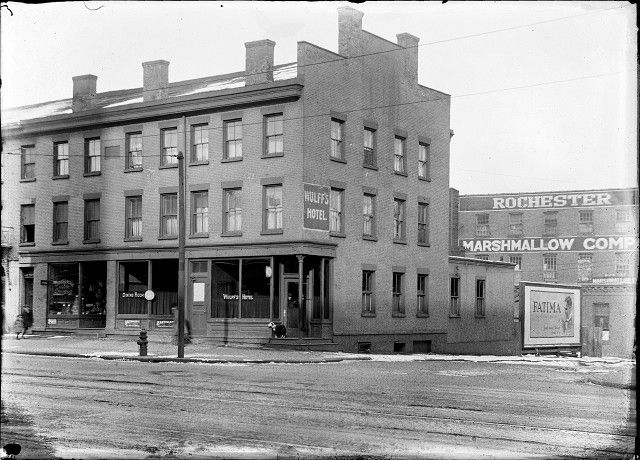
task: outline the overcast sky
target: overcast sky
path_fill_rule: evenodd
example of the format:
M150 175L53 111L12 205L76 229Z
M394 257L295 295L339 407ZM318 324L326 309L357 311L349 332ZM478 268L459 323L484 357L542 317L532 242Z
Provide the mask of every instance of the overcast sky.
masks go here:
M625 2L371 2L352 6L364 12L363 29L395 42L397 33L407 32L419 37L419 83L452 95L451 127L455 132L451 145L450 185L464 194L544 191L637 186L637 91L635 6ZM307 41L337 52L337 9L343 2L104 2L90 1L32 5L8 2L12 15L3 6L1 16L2 108L72 97L72 76L90 73L98 76L98 92L142 86L142 61L168 59L170 82L244 70L244 42L268 38L276 42L275 64L295 62L297 41Z

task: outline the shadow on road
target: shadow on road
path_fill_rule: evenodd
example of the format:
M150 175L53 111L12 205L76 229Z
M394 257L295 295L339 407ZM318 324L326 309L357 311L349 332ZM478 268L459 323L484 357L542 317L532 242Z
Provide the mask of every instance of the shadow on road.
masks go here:
M17 405L7 404L3 399L0 404L0 447L10 443L18 443L22 448L20 454L15 458L19 459L56 459L53 447L34 430L31 418L22 411Z

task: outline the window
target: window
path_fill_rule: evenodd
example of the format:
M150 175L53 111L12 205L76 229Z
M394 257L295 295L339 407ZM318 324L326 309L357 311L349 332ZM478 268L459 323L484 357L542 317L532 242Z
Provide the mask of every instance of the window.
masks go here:
M85 217L84 240L87 241L99 241L100 237L100 199L91 199L89 200L85 200Z
M374 271L366 270L362 270L362 312L366 314L366 313L373 314L375 313L375 307L373 287L374 285Z
M375 195L364 194L363 199L363 235L369 237L375 237Z
M619 208L616 212L616 218L615 229L617 233L626 233L630 232L631 228L631 214L629 210L625 209L621 210Z
M544 212L544 235L557 235L557 212Z
M65 202L57 202L53 203L53 243L66 243L68 240L68 202L64 201Z
M21 236L20 243L35 243L35 205L31 204L29 205L21 205Z
M119 262L119 270L118 288L119 292L118 299L118 314L147 314L147 302L142 294L150 287L148 281L149 267L146 261L139 262ZM131 294L136 292L139 293L138 296ZM129 295L122 295L125 293Z
M192 193L192 211L191 230L191 234L204 234L208 233L208 191L197 191Z
M610 307L608 303L593 303L594 313L594 326L602 328L602 341L608 341L610 338L609 334L610 330L609 325L610 311Z
M267 269L270 265L270 259L243 259L241 264L242 268L242 288L241 309L240 318L270 318L270 293L271 277L267 277Z
M509 234L513 236L518 236L523 235L523 213L509 213Z
M616 276L623 277L630 277L631 258L631 253L615 253L615 266Z
M90 139L85 139L85 173L96 173L101 171L100 154L101 145L100 142L100 138L92 138Z
M35 179L35 146L21 146L21 178L26 180Z
M418 203L418 243L429 245L429 235L428 212L428 203Z
M363 161L364 166L376 167L375 142L375 130L368 128L364 128L364 163Z
M583 211L579 211L579 232L582 234L592 234L594 230L593 223L593 210L585 210Z
M580 253L578 256L578 282L588 282L592 281L592 267L593 255L589 253Z
M344 158L343 131L344 122L336 119L331 119L331 158L343 160Z
M230 160L242 158L242 122L242 119L224 121L224 158Z
M514 282L515 284L519 284L521 280L522 276L522 255L518 254L514 255L509 255L509 262L512 263L516 264L516 266L514 270Z
M264 186L264 217L263 224L265 230L270 231L276 230L277 231L282 230L283 227L282 222L283 213L282 192L282 186L280 185Z
M477 254L473 256L475 257L473 258L480 260L489 260L489 255L483 254Z
M405 239L405 201L400 199L394 199L394 239L401 241Z
M460 316L460 277L450 277L450 316Z
M137 132L135 133L126 133L126 169L141 169L143 165L142 158L142 132Z
M58 143L54 143L54 176L64 176L69 174L69 146L68 142L60 142Z
M429 180L430 166L430 147L428 144L420 143L418 153L418 177L421 179Z
M476 299L475 312L476 316L485 316L485 299L486 295L485 288L485 283L486 283L485 279L476 279Z
M429 277L425 274L417 274L417 313L421 315L428 315L429 311L428 306L428 283Z
M242 191L239 189L228 189L224 190L224 233L240 232L242 229Z
M206 162L209 158L208 154L209 138L209 133L208 124L203 124L193 125L191 128L192 148L191 153L191 162Z
M406 165L405 163L406 159L405 155L406 141L403 137L395 136L394 141L394 172L402 174L406 174Z
M543 278L546 282L546 280L555 280L556 278L557 263L556 258L556 254L543 254Z
M404 299L403 294L403 273L395 272L393 274L393 302L392 309L393 313L401 314L405 313Z
M161 129L161 166L173 165L177 165L178 161L177 156L177 128L170 128L166 129Z
M240 281L239 277L240 273L240 264L238 259L233 260L216 260L212 262L211 271L211 314L212 318L238 318L240 308L239 291Z
M489 214L476 214L476 236L489 236L490 233L489 228Z
M266 151L265 156L276 156L283 155L283 114L275 114L271 115L265 116L266 146Z
M125 238L142 239L142 196L128 196L126 199L125 219L126 221Z
M178 237L178 212L177 193L160 194L160 237Z
M343 205L344 191L339 189L331 188L330 195L330 211L329 215L330 219L330 232L337 233L344 233L343 218Z

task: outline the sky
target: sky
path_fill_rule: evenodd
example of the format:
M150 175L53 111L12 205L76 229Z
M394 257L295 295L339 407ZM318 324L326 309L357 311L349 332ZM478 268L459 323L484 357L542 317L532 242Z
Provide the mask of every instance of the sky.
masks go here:
M408 32L419 37L419 83L451 95L451 128L456 132L451 142L450 185L464 194L503 193L637 187L637 84L636 5L617 1L454 2L433 2L368 2L351 5L364 13L363 29L394 42L398 33ZM168 59L170 82L244 70L244 42L268 38L276 42L275 64L295 62L297 41L307 41L337 53L338 33L337 8L347 2L112 2L88 1L32 5L9 2L1 8L1 106L6 108L72 97L72 76L91 73L98 76L98 92L142 86L142 61Z

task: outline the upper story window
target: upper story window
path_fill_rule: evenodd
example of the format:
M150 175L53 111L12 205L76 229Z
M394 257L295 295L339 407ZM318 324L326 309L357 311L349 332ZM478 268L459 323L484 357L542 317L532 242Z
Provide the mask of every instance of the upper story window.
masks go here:
M450 316L460 316L460 278L453 276L450 279Z
M623 277L629 277L631 274L631 253L626 252L624 253L615 253L615 266L616 276Z
M160 228L160 237L174 237L178 236L178 212L177 193L160 194L160 219L161 223Z
M394 172L402 174L406 174L406 139L395 135L394 142Z
M177 128L169 128L161 130L161 166L174 165L178 165L177 152L177 141L178 143L177 134Z
M368 194L364 194L363 199L363 236L375 237L375 196Z
M57 202L53 203L53 243L66 243L68 240L68 204L67 200L62 202Z
M403 241L405 238L405 201L400 199L394 199L394 240L398 240Z
M241 159L243 154L242 151L242 138L243 134L242 127L242 119L237 119L235 120L229 120L224 122L224 159L232 160L235 159Z
M100 237L100 199L90 199L85 201L85 217L84 240L87 242L92 242L99 241Z
M423 143L419 143L418 156L418 176L420 179L429 180L430 168L430 145Z
M69 146L68 142L58 142L54 144L54 176L65 176L69 174Z
M554 211L550 212L544 212L544 235L551 235L549 236L557 235L558 229L557 212Z
M583 282L588 282L592 280L592 270L593 254L589 253L580 253L578 256L578 281Z
M485 286L486 282L485 279L476 279L476 299L475 312L476 316L485 316L485 295L486 297Z
M362 313L374 314L375 312L374 280L375 271L369 270L362 270Z
M610 307L609 303L593 303L594 324L595 327L600 327L602 330L602 336L601 334L602 341L610 341L610 327L609 323L610 317Z
M264 186L264 203L263 207L264 211L263 224L263 228L268 231L281 231L283 228L283 213L282 190L282 185L270 185L268 186Z
M364 166L376 167L375 141L375 137L376 131L370 128L364 128L364 137L363 141L364 153L364 160L363 162Z
M429 220L428 213L429 207L428 203L418 203L418 242L424 244L429 244Z
M344 233L344 225L343 221L344 217L343 212L343 205L344 191L336 188L331 188L330 193L330 210L329 214L330 222L330 232L337 233Z
M474 257L475 259L482 260L489 260L489 255L483 254L475 254Z
M198 124L191 127L192 148L191 151L191 162L206 162L209 158L209 153L208 149L209 145L209 129L208 124Z
M489 221L489 214L476 214L476 236L489 236L490 232Z
M126 197L125 204L125 237L131 239L142 239L142 198L141 194L136 196L130 196Z
M520 254L512 254L514 255L509 255L509 262L512 263L516 264L515 270L521 270L522 268L522 255Z
M101 160L100 162L101 147L100 138L92 138L90 139L85 139L85 173L96 173L101 171Z
M616 212L616 218L615 229L617 233L627 233L631 231L631 211L628 209L617 209Z
M27 205L21 205L21 226L20 243L35 243L35 204L29 204Z
M591 210L580 210L579 213L579 232L582 234L591 234L594 232L593 211Z
M403 293L403 289L404 273L397 272L393 272L393 297L392 312L396 313L405 314L405 305Z
M546 282L546 280L555 280L557 272L557 254L543 254L543 278Z
M28 180L35 179L35 146L31 145L32 146L21 146L21 179Z
M141 169L143 165L142 146L142 132L137 132L135 133L126 133L126 169Z
M242 229L242 191L239 187L235 189L228 189L224 190L224 233L240 232Z
M424 274L417 274L417 285L416 289L417 293L417 313L424 315L428 315L429 311L428 306L428 275Z
M208 233L208 191L198 191L192 192L192 209L191 232L193 234L204 234Z
M343 144L344 136L344 122L340 120L335 119L331 119L331 157L337 159L344 160L344 142Z
M283 145L283 114L274 114L265 116L265 156L280 156L284 154Z
M509 213L509 234L515 236L523 235L523 213Z

